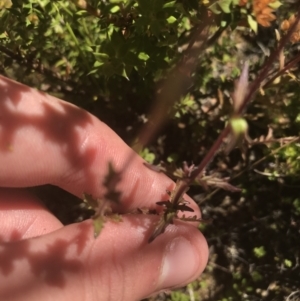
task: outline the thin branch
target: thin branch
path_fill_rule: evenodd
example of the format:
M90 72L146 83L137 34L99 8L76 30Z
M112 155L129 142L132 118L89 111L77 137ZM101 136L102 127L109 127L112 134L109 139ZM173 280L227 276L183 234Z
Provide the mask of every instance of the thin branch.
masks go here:
M295 138L291 140L285 144L279 147L272 151L268 154L262 158L258 160L251 165L245 169L241 171L232 177L230 180L233 180L237 178L243 174L247 171L251 170L256 166L267 159L269 157L276 154L277 153L289 145L296 142L300 140L300 137L295 137ZM218 188L214 190L210 193L210 194L200 201L196 203L198 203L198 205L202 204L208 200L214 195L222 189Z
M286 44L289 40L297 25L300 19L300 7L295 21L288 32L280 42L280 43L276 50L272 52L272 53L267 61L261 71L251 85L248 92L245 97L243 101L238 109L237 114L242 114L248 104L251 100L254 95L260 87L261 84L268 74L268 72L272 65L276 60L282 50ZM202 173L204 169L210 162L213 158L215 154L222 144L224 139L230 132L230 126L229 123L221 133L215 142L201 162L191 173L190 177L184 181L181 181L181 186L177 189L176 194L173 199L174 204L178 204L182 196L186 190L197 177Z

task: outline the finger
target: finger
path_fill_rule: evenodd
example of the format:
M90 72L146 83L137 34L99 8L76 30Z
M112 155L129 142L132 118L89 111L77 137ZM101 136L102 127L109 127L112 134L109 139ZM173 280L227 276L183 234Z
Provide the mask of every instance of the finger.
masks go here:
M1 231L0 238L0 242L9 242L29 238L46 234L61 228L62 224L45 208L42 205L38 200L23 189L8 189L0 188L0 225Z
M52 300L112 300L128 301L139 300L161 290L181 286L197 278L206 265L208 253L206 241L197 229L189 225L173 225L167 228L167 232L150 244L147 243L148 238L153 229L154 217L126 215L120 223L107 222L98 239L92 239L92 226L90 221L71 225L42 237L8 244L0 244L0 300L20 300L43 300L46 295Z
M2 98L0 104L1 117L0 138L0 163L1 167L0 174L0 186L21 187L50 183L58 186L80 197L84 193L89 193L97 197L101 196L104 190L102 183L108 172L108 163L112 162L117 171L123 168L133 151L108 127L90 114L73 105L0 76L0 88L2 92ZM118 187L122 194L122 203L127 210L138 207L151 206L166 197L166 189L171 190L175 184L167 177L150 170L143 165L143 160L135 154L127 169L122 175L122 181ZM191 200L193 209L199 214L197 207Z

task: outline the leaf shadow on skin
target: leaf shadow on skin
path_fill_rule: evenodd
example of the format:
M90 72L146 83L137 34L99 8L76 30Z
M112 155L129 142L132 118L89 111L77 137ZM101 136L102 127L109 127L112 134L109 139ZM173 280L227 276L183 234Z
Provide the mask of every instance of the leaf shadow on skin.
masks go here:
M96 279L101 291L101 285L106 285L107 280L102 284L100 276L103 274L102 268L106 269L108 264L116 270L120 271L122 277L121 271L123 271L122 262L134 262L138 265L133 265L132 272L137 268L142 269L141 263L145 262L145 253L156 253L160 252L160 248L159 244L154 244L150 245L146 242L158 217L152 216L148 216L132 215L128 214L126 220L137 232L136 238L132 243L128 243L128 224L123 228L122 222L117 223L111 222L115 225L118 235L113 239L117 239L112 249L108 249L102 245L101 234L96 240L93 236L92 223L88 221L77 224L78 230L73 236L65 238L53 239L48 243L38 245L38 247L32 244L34 240L39 238L17 241L22 235L13 229L10 236L14 241L10 243L0 243L0 300L15 299L20 299L35 289L36 285L44 285L62 290L70 285L70 281L79 275L85 276L88 271L96 273L93 277ZM22 262L23 260L30 266L28 271L34 275L30 275L21 277L22 281L17 284L18 290L9 289L5 289L6 283L11 282L10 276L14 276L14 272L20 273ZM149 275L146 277L152 279L151 283L157 280L155 275ZM145 295L150 292L148 287L145 287ZM119 263L118 267L113 265L114 260ZM119 280L112 285L120 285ZM135 286L135 283L131 283L130 286ZM123 289L128 289L127 284ZM120 282L125 286L125 282ZM144 248L145 252L141 252ZM18 277L13 281L17 281Z
M96 176L90 171L98 151L94 145L89 145L83 149L82 145L84 137L84 132L87 127L93 123L92 116L83 110L66 102L59 102L54 98L42 92L33 90L30 88L5 78L0 78L0 89L1 93L0 106L0 130L0 150L3 154L12 152L19 147L15 142L15 137L20 129L32 128L43 135L41 142L52 147L57 147L62 155L72 168L76 170L80 170L82 179L86 179L88 188L88 181ZM3 178L0 185L5 186L9 185ZM48 184L40 178L41 183L34 183L37 185ZM35 160L29 154L28 160ZM34 152L41 151L33 147ZM28 109L23 107L28 105ZM34 141L28 141L29 144ZM55 178L52 183L55 184Z
M63 289L66 285L67 279L69 278L70 274L79 273L84 267L83 263L73 255L71 259L69 256L74 253L78 256L83 253L89 239L92 239L91 225L87 223L80 223L78 226L78 232L71 238L50 240L50 242L42 246L42 250L40 249L35 250L32 246L32 241L36 238L17 241L18 238L21 238L21 233L15 230L11 230L10 238L14 241L9 243L0 243L0 278L5 279L14 273L16 266L19 264L18 261L27 261L30 267L30 271L34 274L38 282L44 282L45 284ZM36 285L32 281L29 283L25 281L19 287L19 292L15 292L18 295L30 288L31 285ZM0 291L1 301L5 297ZM9 291L10 297L14 292ZM32 277L27 278L32 280ZM0 241L2 240L0 236Z

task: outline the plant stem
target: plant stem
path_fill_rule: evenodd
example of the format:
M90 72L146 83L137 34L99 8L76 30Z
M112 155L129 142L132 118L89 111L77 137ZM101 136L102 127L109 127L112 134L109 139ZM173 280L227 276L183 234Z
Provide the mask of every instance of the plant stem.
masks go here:
M268 72L274 62L277 58L284 47L289 40L297 25L300 19L300 7L295 21L288 32L281 40L279 45L275 51L273 51L266 63L264 65L260 73L252 83L245 97L238 110L237 114L240 115L243 113L246 107L251 100L254 95L260 87L261 84L268 74ZM216 152L220 147L224 140L230 132L230 125L227 125L224 130L223 130L206 155L200 163L197 168L192 171L190 177L182 181L174 196L173 201L174 205L178 204L182 196L186 190L197 177L197 176L201 174L207 165L213 158Z

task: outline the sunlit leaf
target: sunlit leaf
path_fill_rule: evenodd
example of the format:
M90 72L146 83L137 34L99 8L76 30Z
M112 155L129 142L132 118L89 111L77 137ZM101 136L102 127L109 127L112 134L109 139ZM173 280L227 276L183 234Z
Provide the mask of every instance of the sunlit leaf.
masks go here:
M247 20L250 27L256 34L258 29L258 24L256 20L250 15L247 15Z

